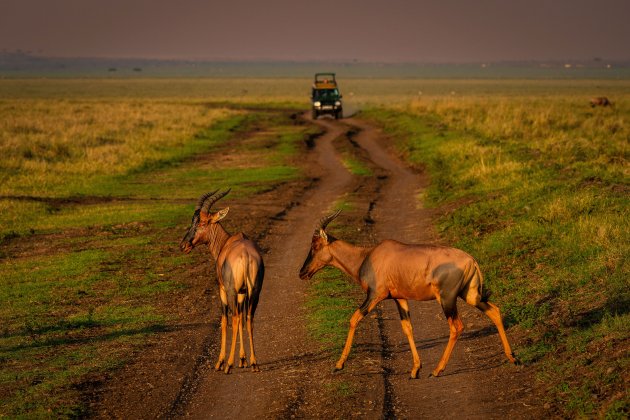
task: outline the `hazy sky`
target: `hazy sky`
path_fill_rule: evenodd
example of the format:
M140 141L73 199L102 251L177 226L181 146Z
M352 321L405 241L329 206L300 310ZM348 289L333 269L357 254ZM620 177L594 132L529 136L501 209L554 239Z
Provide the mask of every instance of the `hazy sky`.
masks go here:
M23 50L51 56L126 57L194 59L241 59L334 60L442 62L542 59L630 59L630 0L382 0L221 0L0 0L0 50Z

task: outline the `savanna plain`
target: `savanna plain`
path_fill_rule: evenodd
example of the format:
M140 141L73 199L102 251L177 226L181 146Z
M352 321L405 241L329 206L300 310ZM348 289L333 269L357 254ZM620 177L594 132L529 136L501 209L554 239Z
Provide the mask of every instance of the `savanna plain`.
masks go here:
M177 249L198 196L211 189L231 187L230 199L238 203L255 203L262 194L309 181L301 163L321 128L299 117L309 109L309 78L125 79L0 79L0 417L87 417L97 389L147 348L158 345L161 335L186 321L186 313L172 309L176 303L191 296L190 272L210 264L202 251L186 257ZM408 197L435 211L433 222L442 242L465 250L478 259L493 301L500 306L522 368L534 372L536 396L554 416L627 418L630 370L629 202L630 82L626 80L576 80L356 79L340 80L347 112L382 129L392 150L412 169L426 173L429 182L420 197ZM347 331L347 320L361 301L339 272L327 269L310 285L306 303L310 333L320 346L338 355ZM356 176L371 178L370 167L350 150L341 154L346 167ZM354 391L351 383L334 381L329 390L340 398ZM608 96L615 106L591 108L591 96ZM355 226L338 228L351 236ZM239 219L228 225L238 231Z

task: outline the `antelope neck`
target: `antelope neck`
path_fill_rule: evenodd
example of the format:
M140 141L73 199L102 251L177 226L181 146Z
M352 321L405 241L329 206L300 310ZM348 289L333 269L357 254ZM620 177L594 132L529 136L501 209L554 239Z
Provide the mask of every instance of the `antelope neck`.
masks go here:
M208 238L207 244L210 251L214 259L216 260L221 250L231 235L218 223L210 225L208 229L207 240Z
M330 251L333 257L332 265L341 270L350 276L356 281L359 281L359 270L365 258L371 249L353 245L344 241L337 240L332 244L330 246Z

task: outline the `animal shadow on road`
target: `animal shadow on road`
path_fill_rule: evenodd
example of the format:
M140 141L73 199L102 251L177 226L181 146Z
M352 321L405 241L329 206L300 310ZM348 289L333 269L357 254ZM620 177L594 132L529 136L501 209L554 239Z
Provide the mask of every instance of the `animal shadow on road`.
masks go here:
M307 365L315 362L319 362L327 360L332 360L335 354L330 350L323 350L316 352L311 352L303 353L264 362L259 366L266 371L272 371L282 369L286 369L288 365Z

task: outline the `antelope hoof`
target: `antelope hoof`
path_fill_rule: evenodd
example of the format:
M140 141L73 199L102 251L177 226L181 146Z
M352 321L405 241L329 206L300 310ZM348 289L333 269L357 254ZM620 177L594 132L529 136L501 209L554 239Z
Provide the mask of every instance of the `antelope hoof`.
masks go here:
M260 369L256 363L252 363L251 368L252 368L252 372L260 372Z
M245 357L241 357L239 361L239 368L244 368L248 366L248 363Z
M224 360L219 360L215 365L215 371L223 370L222 369L224 364Z
M227 364L224 370L225 374L230 374L230 373L232 366L233 365Z
M436 370L433 371L429 376L429 378L433 377L437 377L436 378L440 375L441 371L440 371L436 369Z
M521 365L521 361L517 358L515 356L513 352L512 354L508 355L508 360L513 364L519 366L517 365Z
M410 374L410 379L418 379L419 375L419 368L413 368Z
M342 362L338 362L335 366L333 373L336 372L343 370L344 366L344 363Z

